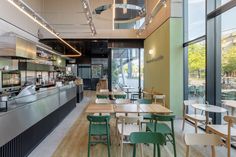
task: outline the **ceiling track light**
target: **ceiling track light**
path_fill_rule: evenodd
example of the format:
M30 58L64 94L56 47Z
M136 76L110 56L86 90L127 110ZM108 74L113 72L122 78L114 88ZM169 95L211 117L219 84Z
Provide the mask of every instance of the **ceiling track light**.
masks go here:
M156 14L160 11L162 7L166 8L167 6L167 0L159 0L159 1L156 5L152 11L149 15L145 15L145 20L143 24L141 25L137 31L137 35L140 36L141 34L150 23L152 23L153 19L153 16L154 18ZM142 15L145 11L146 13L145 9L142 9L139 13L139 15Z
M81 2L83 5L82 4L83 8L83 9L85 13L86 19L87 17L87 22L89 25L91 31L91 35L93 36L96 35L96 29L93 22L93 19L90 5L88 0L81 0Z
M39 15L25 3L21 0L8 0L8 2L27 16L32 20L49 32L51 34L61 41L62 42L67 46L72 49L72 50L78 54L78 56L81 56L82 54L67 42L61 38L57 32L49 25L45 19L44 19Z

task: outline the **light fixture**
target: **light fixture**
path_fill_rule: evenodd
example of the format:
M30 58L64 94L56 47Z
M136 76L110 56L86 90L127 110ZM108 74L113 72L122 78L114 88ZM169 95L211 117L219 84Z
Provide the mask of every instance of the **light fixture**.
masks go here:
M148 53L150 54L148 55L153 55L154 54L154 50L152 49L150 49Z
M88 0L81 0L81 3L83 3L83 9L85 13L86 19L87 17L87 22L89 25L91 31L91 35L94 36L96 34L96 30L93 22L92 14L90 5Z
M125 4L126 6L126 8L123 8L123 14L127 14L127 4L127 0L123 0L123 4Z
M32 9L26 4L21 0L9 0L7 1L11 4L27 16L32 20L42 27L54 36L61 41L75 52L78 53L78 56L81 56L81 52L80 52L77 50L72 46L60 37L52 27L48 24L46 20L45 20Z
M154 18L156 14L160 11L162 7L166 8L167 6L167 0L159 0L158 2L149 15L147 15L145 14L146 17L144 22L143 23L139 28L137 31L137 33L138 35L141 31L142 33L145 28L146 27L151 23L152 23L153 19L153 16ZM144 12L141 12L143 11L139 12L139 16Z

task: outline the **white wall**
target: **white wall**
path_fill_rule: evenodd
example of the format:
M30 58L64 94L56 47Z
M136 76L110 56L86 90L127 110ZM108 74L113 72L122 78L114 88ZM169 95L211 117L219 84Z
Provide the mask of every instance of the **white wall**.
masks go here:
M39 40L36 38L37 36L39 27L40 29L39 25L34 22L28 17L21 12L13 6L6 0L0 0L0 35L1 35L8 32L13 32L25 37L31 40L35 41ZM43 8L43 1L45 0L24 0L27 4L35 10L40 12ZM30 33L27 33L21 30L22 29L26 31Z

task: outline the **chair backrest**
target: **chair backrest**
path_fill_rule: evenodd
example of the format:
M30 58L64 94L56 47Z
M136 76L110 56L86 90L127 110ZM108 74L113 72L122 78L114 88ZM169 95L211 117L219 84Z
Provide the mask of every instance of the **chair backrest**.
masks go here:
M132 132L130 136L129 139L130 137L130 142L133 144L145 143L148 144L156 144L161 145L165 144L166 140L165 136L163 134L155 132L133 132L133 134Z
M236 117L234 116L224 116L224 120L230 124L233 125L231 124L236 124Z
M117 94L119 95L114 95L115 99L126 99L126 94Z
M152 100L150 99L139 99L136 101L140 104L152 104Z
M116 99L115 102L117 104L127 104L131 103L130 99Z
M110 116L98 116L88 115L87 118L90 123L109 123L110 119Z
M143 117L141 116L129 117L131 116L127 117L129 116L121 116L119 117L118 118L118 123L119 123L123 124L121 126L121 135L125 134L124 133L125 124L126 125L131 125L135 124L138 125L139 129L140 132L141 130L141 121L143 121Z
M108 99L110 97L106 94L98 94L96 95L98 99Z
M109 92L109 89L100 89L100 92Z
M161 100L163 104L164 107L165 105L165 98L166 96L162 94L163 95L154 95L153 98L155 101L156 104L157 102L157 100Z
M108 99L96 99L95 102L97 104L110 104L112 102Z
M194 100L184 100L184 106L190 106L198 101Z
M135 117L127 116L119 116L118 118L118 122L122 122L124 124L132 124L137 123L137 124L141 122L142 120L143 122L143 117L141 116L133 116Z

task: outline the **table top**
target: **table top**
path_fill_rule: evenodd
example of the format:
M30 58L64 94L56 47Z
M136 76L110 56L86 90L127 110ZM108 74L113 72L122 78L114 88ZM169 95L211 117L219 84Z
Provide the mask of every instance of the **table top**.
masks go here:
M163 114L172 113L172 111L165 107L159 104L139 104L141 105L133 104L125 104L121 105L115 105L114 108L115 112L118 113L156 113Z
M85 112L88 113L114 113L114 109L112 104L104 104L106 105L102 104L90 104L87 108Z
M192 104L193 107L200 110L208 112L221 113L227 112L227 110L225 108L213 105L207 104Z
M165 107L159 104L139 104L141 105L133 104L124 104L120 105L106 104L90 104L87 108L85 112L88 113L152 113L167 114L172 113L172 111Z
M128 86L126 86L121 88L125 89L134 89L134 87Z
M236 108L236 101L234 100L222 100L223 104L230 107Z

